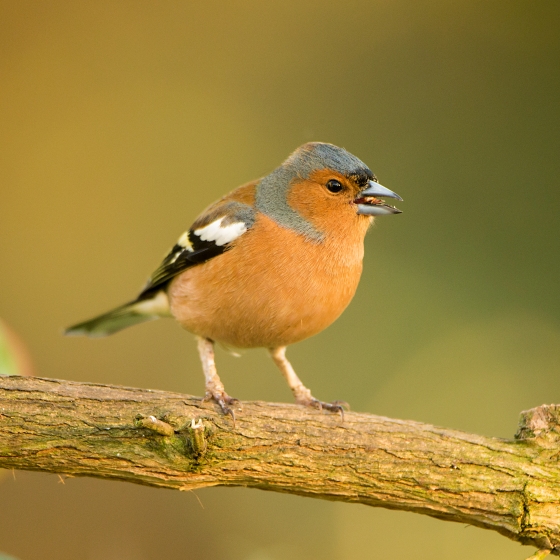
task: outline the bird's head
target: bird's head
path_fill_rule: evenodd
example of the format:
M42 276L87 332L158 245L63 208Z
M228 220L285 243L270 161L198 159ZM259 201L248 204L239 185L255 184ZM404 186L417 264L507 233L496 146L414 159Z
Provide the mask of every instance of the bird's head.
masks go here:
M379 184L374 174L363 162L342 148L326 143L311 142L301 146L287 158L283 164L269 175L262 179L257 188L257 208L281 225L318 241L339 222L347 224L371 222L373 216L401 213L401 211L385 202L382 198L394 198L401 201L400 196Z

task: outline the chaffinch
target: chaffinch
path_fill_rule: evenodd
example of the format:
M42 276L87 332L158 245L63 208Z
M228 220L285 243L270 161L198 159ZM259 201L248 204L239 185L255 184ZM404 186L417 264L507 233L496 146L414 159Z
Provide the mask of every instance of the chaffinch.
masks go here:
M216 400L224 413L235 417L230 405L235 401L226 392L216 371L213 342L240 348L265 347L288 382L297 403L342 413L342 402L326 403L316 400L299 379L285 355L286 347L318 333L337 319L352 299L361 275L365 235L375 216L400 213L398 209L385 203L380 196L403 200L395 193L380 185L371 170L359 159L343 149L327 143L307 143L300 147L269 175L239 187L208 207L181 236L136 299L100 316L68 328L66 334L104 336L148 320L171 316L196 337L206 383L206 399Z

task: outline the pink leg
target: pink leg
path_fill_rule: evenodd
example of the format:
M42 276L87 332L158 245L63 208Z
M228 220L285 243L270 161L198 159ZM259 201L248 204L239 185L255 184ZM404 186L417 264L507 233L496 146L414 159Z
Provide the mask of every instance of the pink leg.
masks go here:
M224 414L229 414L235 420L235 415L232 409L228 406L239 401L229 396L225 391L224 386L217 373L214 356L214 345L213 341L202 337L196 336L197 344L205 378L205 385L206 393L203 401L213 400L219 404Z
M317 400L312 396L311 392L301 381L295 372L292 366L285 355L286 346L268 349L273 360L285 378L295 397L296 403L321 409L326 409L335 412L340 412L342 419L344 416L344 411L343 406L349 407L344 401L336 401L332 403L328 403Z

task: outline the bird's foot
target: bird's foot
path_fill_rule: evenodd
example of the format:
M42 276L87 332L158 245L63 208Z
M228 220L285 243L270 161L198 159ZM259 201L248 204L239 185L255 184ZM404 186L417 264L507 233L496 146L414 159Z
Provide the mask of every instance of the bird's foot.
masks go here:
M202 402L208 402L212 400L216 402L220 407L224 415L230 415L235 423L235 413L231 407L230 409L230 405L238 405L240 408L239 400L235 398L229 396L225 391L215 390L207 390L205 396L202 400Z
M308 399L298 399L296 404L300 404L321 410L327 410L331 412L339 413L343 422L344 420L344 411L345 409L349 410L351 408L347 402L339 400L330 403L321 401L313 397L312 397Z

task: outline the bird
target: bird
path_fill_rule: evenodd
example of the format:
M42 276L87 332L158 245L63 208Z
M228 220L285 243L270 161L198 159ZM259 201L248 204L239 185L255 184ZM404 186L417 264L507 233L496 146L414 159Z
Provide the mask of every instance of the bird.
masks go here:
M361 276L365 234L377 216L402 213L384 198L403 200L400 196L382 185L367 165L346 150L329 143L309 142L298 148L278 167L264 177L242 185L209 206L198 216L190 228L181 235L135 299L93 319L71 326L64 332L69 335L105 336L145 321L173 316L183 328L195 336L205 378L205 401L215 400L223 414L235 418L233 407L240 402L228 395L217 372L213 345L218 342L227 348L266 348L287 382L298 404L343 414L344 401L324 402L316 399L300 379L286 356L286 347L319 333L338 318L353 298Z

